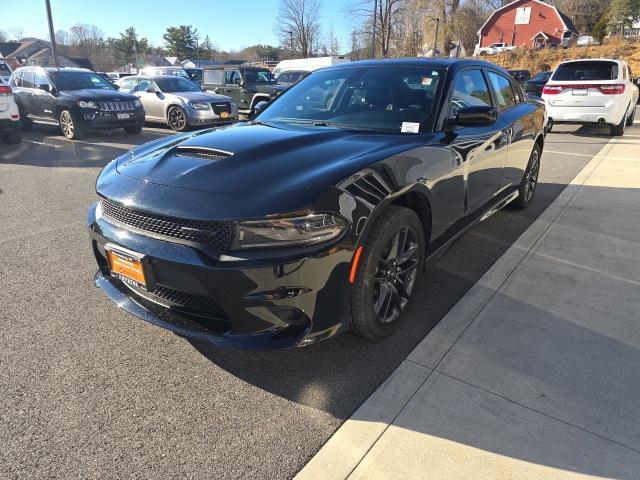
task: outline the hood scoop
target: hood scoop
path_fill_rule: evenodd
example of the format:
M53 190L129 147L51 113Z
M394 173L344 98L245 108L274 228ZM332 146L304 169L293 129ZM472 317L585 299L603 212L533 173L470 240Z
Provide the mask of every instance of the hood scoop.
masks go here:
M219 160L230 157L233 153L217 149L197 146L180 145L173 148L172 151L173 155L179 157L184 157L199 158L209 160Z

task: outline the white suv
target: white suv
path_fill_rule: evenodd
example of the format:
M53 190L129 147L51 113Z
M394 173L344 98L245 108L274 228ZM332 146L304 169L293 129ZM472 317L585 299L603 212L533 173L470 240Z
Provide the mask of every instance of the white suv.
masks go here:
M543 88L542 97L545 102L549 121L549 130L554 123L588 124L593 123L610 125L611 136L622 136L626 126L632 125L639 92L634 82L633 75L627 63L621 60L607 59L584 59L563 62L557 67L549 81Z
M20 117L18 108L14 99L12 89L0 78L0 136L5 143L12 144L20 143L22 139Z
M481 55L492 55L500 53L507 51L513 50L517 47L507 45L506 43L493 43L486 47L479 48L475 54L476 56Z

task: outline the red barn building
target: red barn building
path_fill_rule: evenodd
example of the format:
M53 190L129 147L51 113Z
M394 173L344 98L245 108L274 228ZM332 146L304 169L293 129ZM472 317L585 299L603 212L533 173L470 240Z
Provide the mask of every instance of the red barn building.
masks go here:
M578 33L572 21L555 7L539 0L517 0L496 10L479 30L479 48L488 46L493 43L501 42L511 46L530 48L548 45L573 46L577 40Z

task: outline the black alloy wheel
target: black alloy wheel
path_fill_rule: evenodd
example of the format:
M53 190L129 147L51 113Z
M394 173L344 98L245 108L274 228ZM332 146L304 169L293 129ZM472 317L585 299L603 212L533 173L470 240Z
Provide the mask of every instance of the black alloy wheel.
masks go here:
M529 162L520 185L518 198L511 204L514 208L522 210L527 208L531 202L535 194L538 181L540 166L541 149L539 144L536 143L531 153Z
M181 107L177 106L173 106L168 110L167 117L167 122L169 127L174 130L182 132L186 130L188 125L186 112Z
M401 324L411 303L412 295L420 281L425 251L425 244L423 227L416 213L405 207L391 206L380 215L362 243L363 248L353 286L351 306L353 330L359 335L372 340L382 339L393 333Z

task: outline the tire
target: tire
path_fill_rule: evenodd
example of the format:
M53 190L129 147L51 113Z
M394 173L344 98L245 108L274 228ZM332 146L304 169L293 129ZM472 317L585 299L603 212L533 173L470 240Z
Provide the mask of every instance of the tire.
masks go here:
M552 118L549 118L548 120L546 129L545 134L547 134L551 132L553 128L554 124L554 123Z
M610 136L620 136L624 135L624 132L627 124L626 111L625 114L619 124L610 126Z
M33 121L27 117L22 112L20 113L21 119L21 128L22 132L30 132L32 129L33 125Z
M628 118L626 122L626 126L632 126L635 118L635 107L634 107L631 114Z
M169 108L167 112L167 124L172 130L182 132L188 129L188 118L185 110L178 106L174 105Z
M13 130L6 132L2 133L2 139L4 143L9 144L17 144L21 143L22 139L22 131L20 126Z
M139 125L124 127L123 128L126 133L127 134L132 135L139 134L142 132L143 126L144 125L140 124Z
M352 328L355 334L371 340L380 340L390 335L400 327L412 303L412 296L420 282L425 252L425 240L423 226L415 212L407 208L392 206L382 212L366 235L362 243L363 247L352 288L351 303ZM397 245L401 246L400 251L405 253L397 258L405 258L399 263L393 260L397 255Z
M64 136L68 139L73 140L77 140L83 138L85 134L84 130L78 123L69 110L65 109L60 112L59 119L59 124L62 132Z
M532 201L535 195L538 179L540 166L541 150L540 145L536 143L531 153L529 161L519 188L519 194L516 200L512 201L510 205L514 209L522 210L526 209Z

